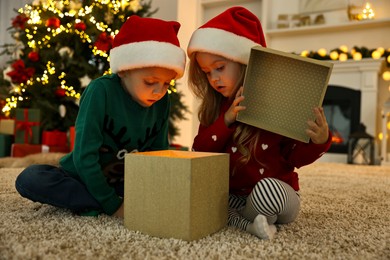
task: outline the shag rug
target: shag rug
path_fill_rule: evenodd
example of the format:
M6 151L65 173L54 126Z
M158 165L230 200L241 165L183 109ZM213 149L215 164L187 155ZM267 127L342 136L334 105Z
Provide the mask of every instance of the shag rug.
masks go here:
M302 208L299 216L294 223L278 226L278 233L272 241L261 240L245 232L228 227L197 241L188 242L176 239L161 239L125 229L123 220L105 215L97 217L83 217L75 215L66 210L29 201L19 196L14 187L14 181L21 168L0 168L0 259L215 259L390 259L390 166L360 166L343 164L318 162L300 169Z

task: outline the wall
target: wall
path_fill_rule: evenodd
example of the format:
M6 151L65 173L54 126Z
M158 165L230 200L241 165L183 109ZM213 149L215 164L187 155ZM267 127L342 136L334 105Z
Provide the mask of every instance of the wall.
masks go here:
M285 1L279 0L274 0L269 2L268 10L271 14L267 17L268 27L268 41L269 47L286 51L300 52L304 50L312 50L317 51L320 47L329 50L345 45L350 48L354 46L364 46L370 48L385 47L389 48L390 36L390 22L387 21L390 19L390 0L380 0L370 1L375 12L375 21L387 20L384 26L373 24L372 26L358 26L364 23L355 21L350 23L357 26L349 27L338 27L339 25L349 23L347 11L345 9L339 10L327 11L311 14L312 19L315 15L324 14L326 25L320 26L318 30L312 30L305 32L305 30L299 31L290 30L285 33L277 33L276 26L277 16L280 14L294 14L299 12L298 4L299 0L289 1L289 4L284 4ZM358 0L350 0L345 3L349 2L357 5L361 5L366 1ZM306 26L302 29L310 29L311 26ZM295 6L291 6L294 2ZM362 29L364 27L367 29Z

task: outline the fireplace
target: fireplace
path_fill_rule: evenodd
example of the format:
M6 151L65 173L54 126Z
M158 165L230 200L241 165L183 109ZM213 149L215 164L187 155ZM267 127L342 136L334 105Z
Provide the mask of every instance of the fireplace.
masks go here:
M363 123L366 127L366 132L376 138L381 131L382 112L381 109L384 103L382 90L379 86L379 80L385 66L385 61L382 59L377 60L368 58L357 61L353 60L342 61L331 61L334 65L329 82L328 90L324 98L323 106L325 111L330 128L340 134L343 140L337 140L339 144L333 144L330 150L320 158L320 161L347 163L347 155L348 149L346 145L349 134L354 132L359 125L359 123ZM377 146L375 153L375 158L380 162L380 150ZM376 141L379 147L379 140Z
M360 123L360 113L361 91L335 85L329 85L323 101L323 106L330 130L333 136L332 141L332 145L329 150L329 153L337 153L348 154L348 145L349 135L357 131Z

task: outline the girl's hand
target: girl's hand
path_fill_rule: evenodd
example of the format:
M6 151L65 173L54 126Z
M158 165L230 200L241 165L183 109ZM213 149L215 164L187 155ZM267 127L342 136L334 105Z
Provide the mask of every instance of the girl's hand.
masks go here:
M238 104L244 100L244 96L242 96L243 91L243 87L240 87L236 94L235 99L234 99L232 104L228 110L226 112L224 116L224 119L226 126L230 127L229 126L236 121L236 117L238 112L246 109L244 106L241 106Z
M313 122L313 120L309 120L308 123L308 129L306 129L306 132L309 137L314 144L322 144L326 143L329 137L329 130L327 121L324 112L323 108L319 107L317 107L313 109L316 118Z

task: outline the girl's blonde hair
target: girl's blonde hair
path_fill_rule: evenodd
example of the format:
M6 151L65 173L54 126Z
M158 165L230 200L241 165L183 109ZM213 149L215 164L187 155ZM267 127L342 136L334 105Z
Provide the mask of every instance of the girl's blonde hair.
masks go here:
M214 90L209 83L206 75L199 66L196 60L196 51L190 57L188 83L190 89L201 102L198 112L198 118L202 126L209 126L218 118L223 97L220 93ZM239 159L239 163L233 168L233 175L242 166L248 163L252 154L256 154L254 151L258 144L260 136L260 130L247 124L239 124L233 135L233 140L236 145L238 150L243 156ZM235 94L243 83L247 65L241 64L240 76L235 88L234 99ZM254 158L261 164L257 158Z

